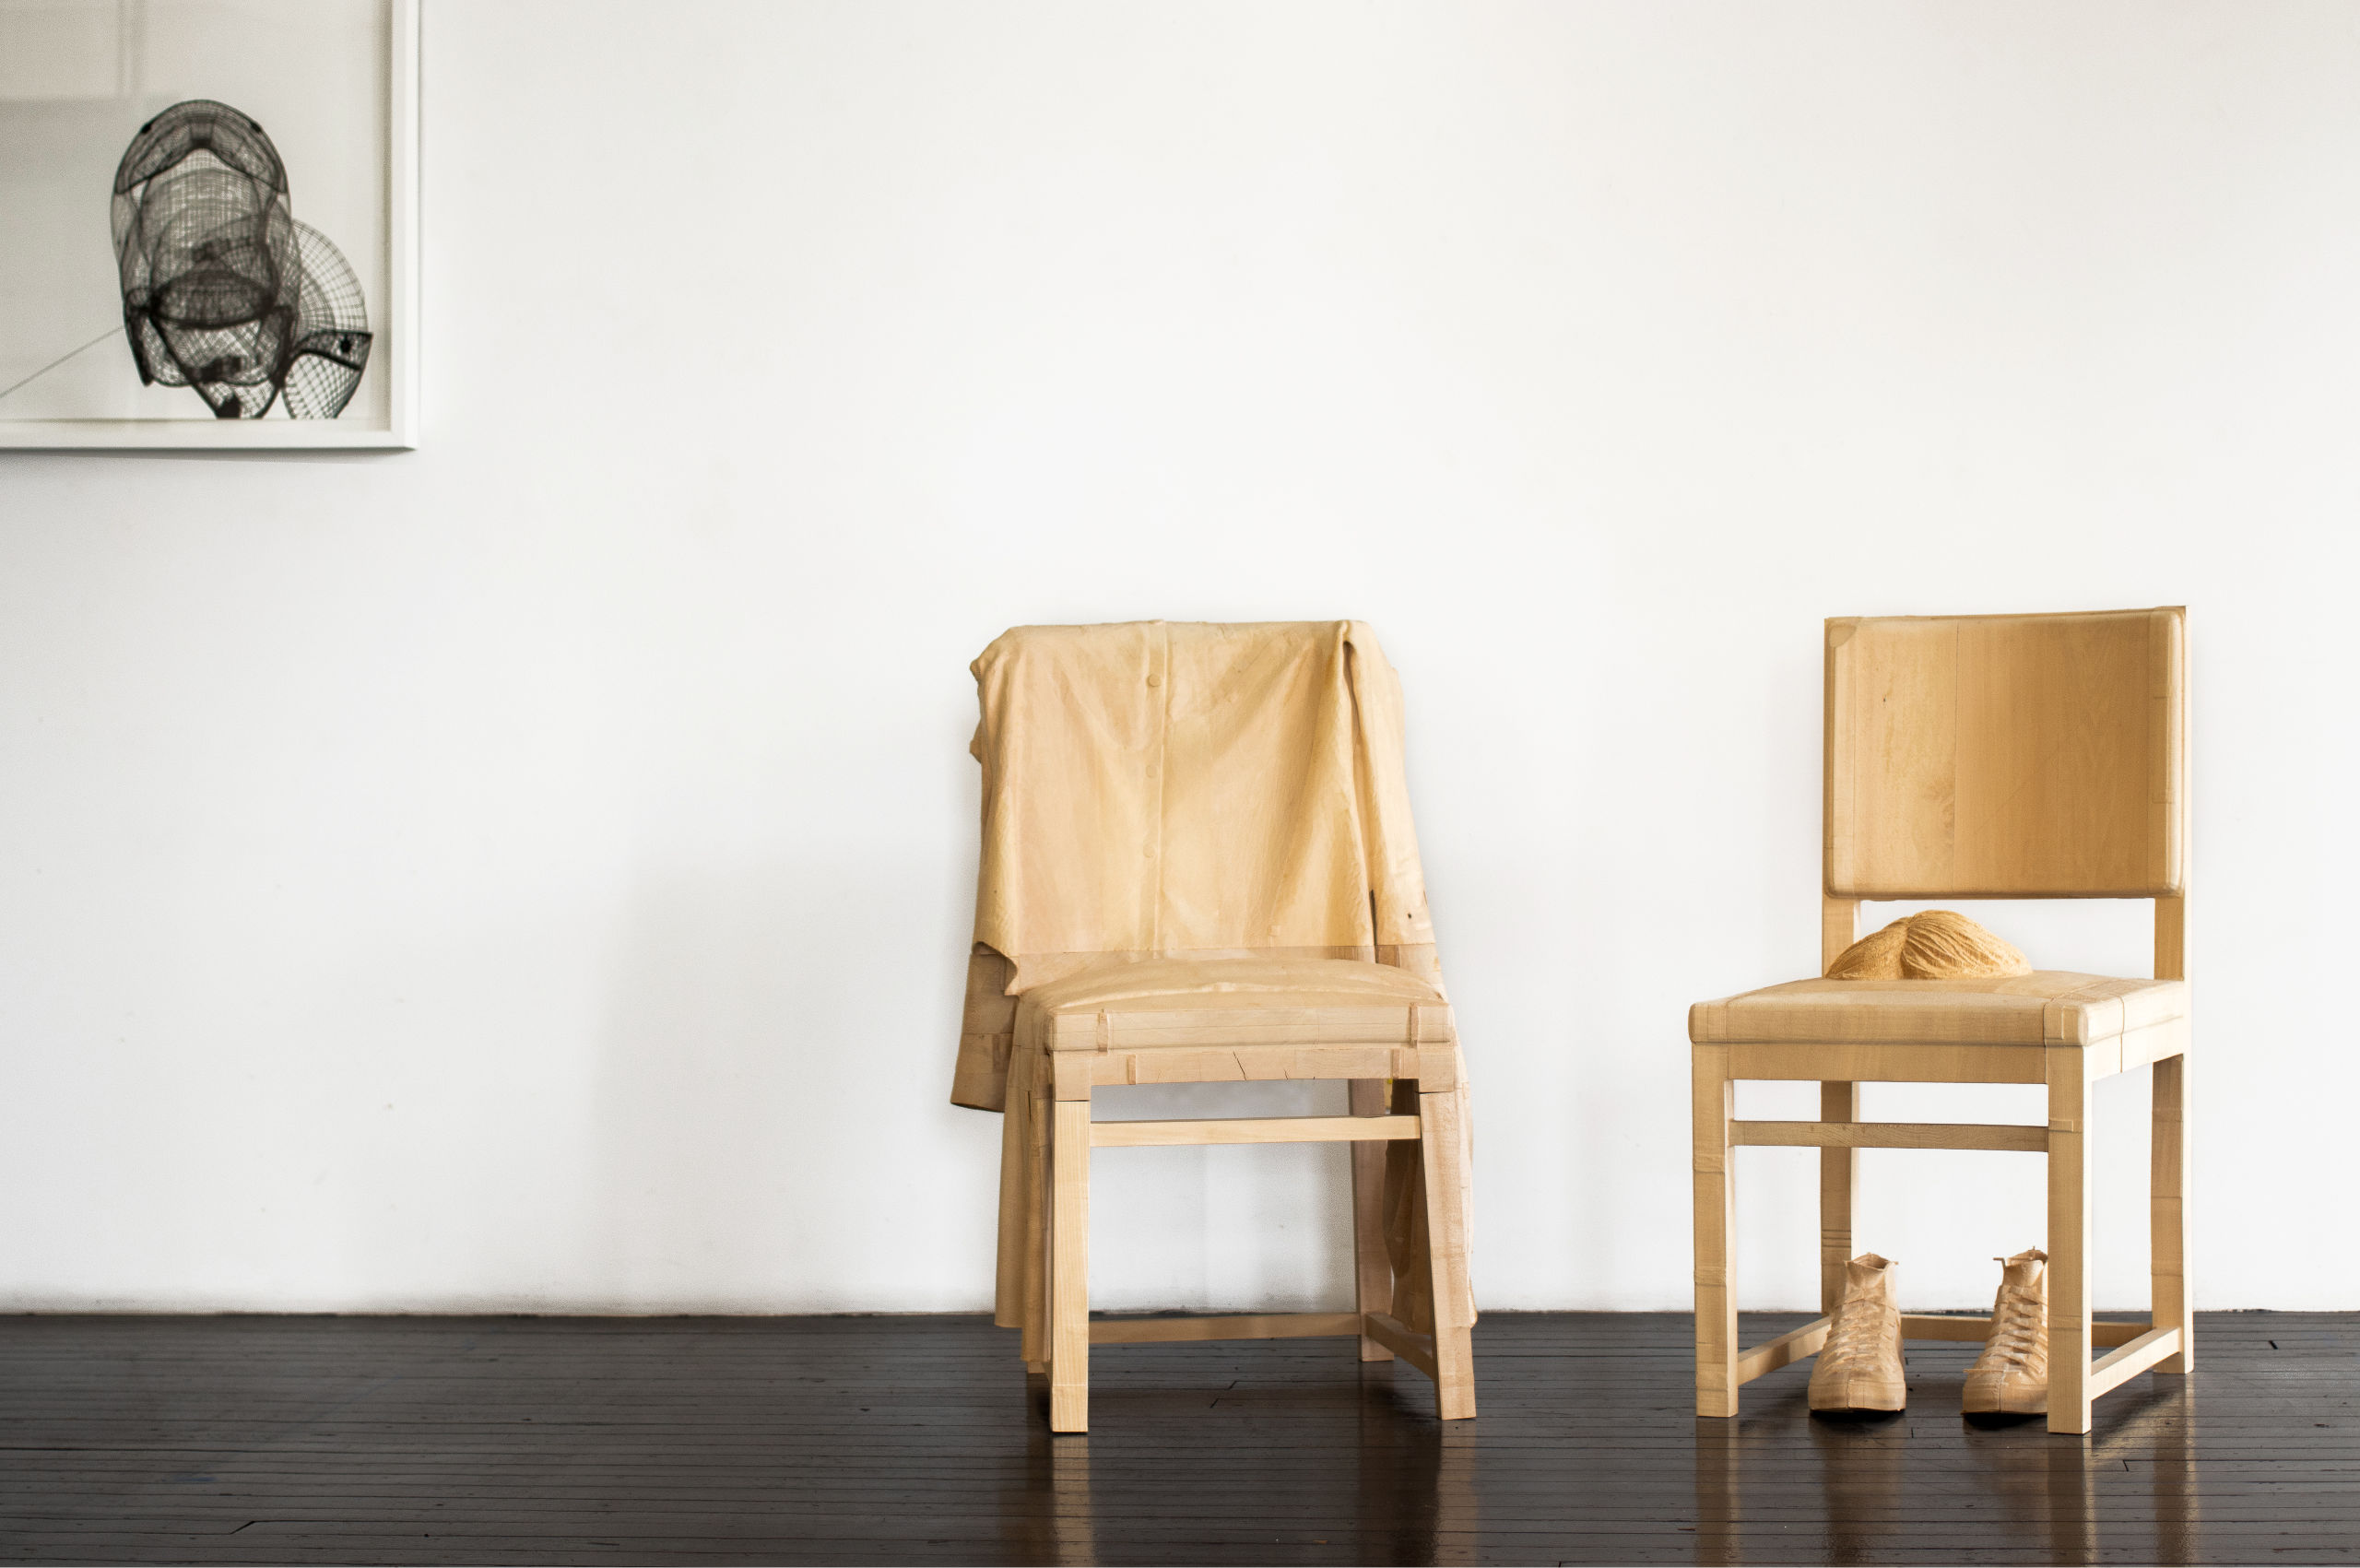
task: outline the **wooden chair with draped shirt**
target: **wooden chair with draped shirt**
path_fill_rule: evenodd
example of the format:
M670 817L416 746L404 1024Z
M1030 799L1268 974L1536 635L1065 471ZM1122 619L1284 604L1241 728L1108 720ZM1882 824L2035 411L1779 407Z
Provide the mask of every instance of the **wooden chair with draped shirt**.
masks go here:
M1367 626L1351 621L1233 625L1149 622L1011 630L974 662L982 717L972 749L985 770L977 910L953 1102L1004 1113L996 1321L1021 1329L1027 1367L1047 1374L1052 1430L1086 1431L1091 1344L1331 1336L1356 1337L1363 1361L1407 1360L1434 1380L1443 1420L1474 1415L1467 1244L1468 1122L1464 1064L1437 961L1404 779L1400 689ZM1357 1301L1342 1312L1089 1319L1089 1169L1094 1148L1339 1140L1351 1145ZM1347 1080L1349 1115L1143 1121L1093 1121L1091 1095L1099 1085L1309 1079Z

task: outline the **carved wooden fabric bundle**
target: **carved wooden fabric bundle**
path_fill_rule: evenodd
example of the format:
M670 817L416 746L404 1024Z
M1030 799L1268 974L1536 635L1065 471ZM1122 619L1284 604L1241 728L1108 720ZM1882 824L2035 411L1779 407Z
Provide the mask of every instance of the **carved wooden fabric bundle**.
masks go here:
M1928 910L1894 922L1847 948L1827 969L1826 978L1854 980L1994 978L2030 974L2033 969L2024 953L1974 921L1949 910Z

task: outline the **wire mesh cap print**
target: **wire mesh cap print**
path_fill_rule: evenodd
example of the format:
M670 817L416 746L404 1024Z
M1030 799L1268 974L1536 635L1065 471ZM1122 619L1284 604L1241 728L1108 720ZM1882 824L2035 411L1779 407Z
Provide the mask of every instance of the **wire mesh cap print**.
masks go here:
M325 236L293 219L284 162L258 123L227 104L197 99L172 106L142 127L121 159L112 188L112 222L126 331L143 383L192 386L219 419L261 419L282 395L290 417L336 418L360 384L372 345L363 297L351 266Z

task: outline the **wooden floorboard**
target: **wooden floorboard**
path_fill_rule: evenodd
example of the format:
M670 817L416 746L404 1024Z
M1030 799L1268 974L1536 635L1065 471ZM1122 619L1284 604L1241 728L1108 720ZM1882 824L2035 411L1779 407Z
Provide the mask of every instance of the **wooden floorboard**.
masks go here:
M1398 1364L1363 1366L1349 1339L1096 1347L1091 1435L1053 1439L1008 1334L975 1317L647 1319L20 1316L0 1319L0 1562L244 1563L1692 1562L2343 1562L2360 1559L2360 1314L2206 1314L2193 1378L2142 1374L2102 1400L2090 1439L1964 1424L1956 1402L1975 1345L1913 1344L1908 1411L1874 1426L1813 1422L1803 1407L1808 1362L1749 1385L1738 1421L1695 1420L1684 1315L1490 1315L1477 1331L1479 1420L1438 1424L1426 1380ZM1749 1344L1803 1320L1748 1315Z

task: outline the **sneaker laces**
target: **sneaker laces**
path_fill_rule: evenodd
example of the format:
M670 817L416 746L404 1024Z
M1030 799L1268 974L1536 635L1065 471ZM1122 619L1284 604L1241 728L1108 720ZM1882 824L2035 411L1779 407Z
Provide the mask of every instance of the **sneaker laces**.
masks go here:
M2043 1326L2043 1303L2028 1287L2010 1286L2001 1291L1999 1316L1987 1341L1987 1350L2009 1361L2023 1363L2034 1359Z
M1821 1354L1827 1362L1849 1362L1876 1360L1888 1338L1887 1320L1898 1313L1892 1303L1873 1294L1848 1295L1839 1309Z

